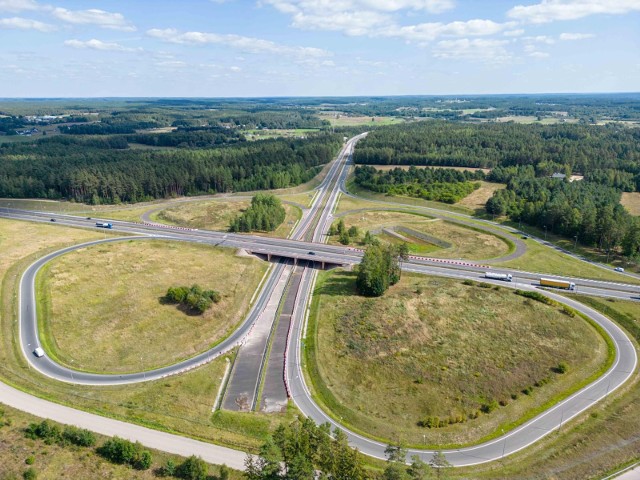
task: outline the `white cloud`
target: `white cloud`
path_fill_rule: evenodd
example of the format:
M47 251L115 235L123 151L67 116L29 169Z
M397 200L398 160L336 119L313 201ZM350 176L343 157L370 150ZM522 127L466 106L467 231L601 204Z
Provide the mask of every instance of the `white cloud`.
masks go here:
M503 32L503 35L509 37L517 37L522 35L526 32L522 29L513 29L515 30L510 30Z
M533 43L535 43L554 44L556 40L551 37L544 35L540 35L538 36L533 36L523 37L522 40L526 42Z
M145 32L150 36L171 43L191 45L198 45L217 44L229 46L248 53L261 53L292 56L299 57L312 57L316 58L330 56L331 53L322 49L310 47L289 46L280 44L267 40L231 34L222 34L198 32L188 32L180 33L175 29L152 29Z
M231 66L230 69L231 71L236 72L240 72L242 69L240 67L236 66Z
M508 28L513 28L514 22L504 23L499 23L489 20L474 19L465 22L457 21L446 24L440 23L428 23L406 26L393 26L379 32L380 35L390 37L399 37L411 42L426 43L444 36L454 37L483 36L494 35Z
M440 41L433 47L433 55L439 58L450 59L461 59L487 62L490 63L503 63L511 58L505 47L510 42L506 40L482 39L465 39L447 40Z
M83 41L75 39L64 41L64 45L75 48L90 49L104 51L133 52L139 52L143 50L140 48L131 48L123 46L117 43L104 42L96 39L92 39L87 41Z
M19 17L14 17L10 18L6 18L0 19L0 29L9 29L32 30L36 30L42 32L50 32L56 30L56 27L53 25L30 19Z
M595 35L593 34L577 33L561 33L559 37L560 40L567 41L573 41L587 39L595 37Z
M392 14L404 11L425 11L431 13L440 13L454 7L454 0L263 0L261 4L269 4L281 12L291 16L293 26L300 29L341 31L349 35L372 35L376 29L394 25L394 18Z
M0 11L15 13L26 10L31 10L31 11L39 9L39 5L33 0L0 0Z
M535 58L547 58L550 56L549 53L538 51L534 51L529 53L529 56Z
M640 0L542 0L540 3L532 5L519 5L514 7L506 13L511 18L528 23L547 23L560 20L573 20L596 14L625 14L634 11L640 11Z
M58 19L68 23L79 25L96 25L103 28L125 31L132 31L136 30L135 26L124 18L123 14L108 12L103 10L95 9L81 10L73 11L58 7L51 10L51 14Z

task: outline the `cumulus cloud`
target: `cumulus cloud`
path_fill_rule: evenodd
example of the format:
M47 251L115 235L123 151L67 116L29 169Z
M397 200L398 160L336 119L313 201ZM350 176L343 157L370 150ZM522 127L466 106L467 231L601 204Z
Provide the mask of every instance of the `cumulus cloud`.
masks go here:
M145 32L150 36L170 43L192 45L200 45L215 44L224 45L250 53L262 53L280 55L285 55L299 57L322 57L331 56L330 52L318 48L282 45L268 40L261 39L231 34L222 34L199 32L187 32L181 33L174 29L152 29Z
M567 41L573 41L587 39L595 37L595 35L593 34L577 33L561 33L559 37L560 40Z
M518 5L509 10L507 14L509 17L523 22L541 24L561 20L573 20L596 14L625 14L634 11L640 11L640 0L542 0L540 3L532 5Z
M531 57L536 58L540 58L540 59L549 57L550 56L549 53L538 51L533 51L528 54Z
M56 18L65 22L78 25L95 25L104 28L125 31L132 31L136 30L135 26L124 18L123 14L109 12L102 10L96 9L80 10L74 11L59 7L51 9L51 14Z
M30 10L31 11L39 9L39 5L33 0L0 0L0 11L15 13L26 10Z
M465 39L448 40L444 40L437 42L433 49L434 56L445 59L461 59L486 62L491 63L503 63L511 58L505 47L509 42L508 40L482 39Z
M64 45L75 48L86 49L90 49L104 51L131 52L139 52L143 50L140 48L132 48L126 47L117 43L105 42L96 39L92 39L87 41L83 41L75 39L64 41Z
M10 18L6 18L0 19L0 29L9 29L32 30L36 30L42 32L50 32L56 30L56 27L53 25L30 19L19 17L14 17Z
M514 23L498 23L491 20L487 20L475 19L476 20L450 22L446 24L442 23L428 23L406 26L392 26L378 32L379 35L390 37L399 37L409 41L421 43L431 42L440 37L453 37L486 36L496 34L506 29L513 27Z
M431 13L438 13L454 8L454 2L450 0L307 0L263 0L262 4L268 4L285 14L291 16L293 26L300 29L341 31L348 35L371 35L377 29L394 25L394 18L392 14L404 11L425 11Z

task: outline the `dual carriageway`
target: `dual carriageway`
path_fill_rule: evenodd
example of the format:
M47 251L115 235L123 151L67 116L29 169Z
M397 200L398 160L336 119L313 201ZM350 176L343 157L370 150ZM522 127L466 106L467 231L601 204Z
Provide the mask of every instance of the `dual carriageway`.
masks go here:
M318 423L328 422L347 433L351 445L368 455L384 459L385 445L345 429L316 404L304 380L301 357L305 318L316 272L312 266L342 265L348 266L360 263L363 253L357 249L325 245L326 234L333 220L332 213L344 188L353 149L359 136L348 141L317 190L313 203L294 230L290 239L283 239L188 229L170 228L159 224L110 221L117 231L131 236L101 240L67 248L41 258L27 269L20 282L20 340L23 352L33 368L50 377L65 382L93 385L107 385L150 381L190 370L240 345L240 349L223 403L228 409L251 410L258 404L277 410L290 397L301 411ZM75 371L54 362L46 355L38 359L31 353L39 345L35 307L35 276L39 268L57 256L88 245L133 239L145 240L151 238L200 243L240 249L280 261L274 263L246 318L237 330L216 347L177 364L150 371L121 375L104 375ZM513 430L489 442L469 447L444 452L449 462L456 466L472 465L499 459L522 449L550 433L624 384L635 371L637 364L636 352L633 344L622 330L610 320L584 305L551 292L544 292L548 296L585 314L602 326L616 346L616 357L612 366L603 376L548 410ZM412 257L402 264L403 270L423 274L484 281L522 289L536 289L540 274L492 267L469 262ZM639 287L621 282L607 282L585 279L572 279L581 294L624 299L637 299ZM49 222L53 217L57 224L94 229L96 220L0 208L0 217L31 221ZM237 454L222 448L223 454L203 455L211 463L236 463ZM489 267L492 272L512 274L513 282L509 284L482 278ZM410 450L408 455L419 455L427 462L434 451ZM172 436L170 452L187 440L183 437ZM282 311L269 309L285 291ZM267 342L275 335L270 357L265 358ZM256 398L262 377L264 382L262 399ZM280 314L276 328L272 328L276 311ZM262 335L257 341L252 337L260 330Z

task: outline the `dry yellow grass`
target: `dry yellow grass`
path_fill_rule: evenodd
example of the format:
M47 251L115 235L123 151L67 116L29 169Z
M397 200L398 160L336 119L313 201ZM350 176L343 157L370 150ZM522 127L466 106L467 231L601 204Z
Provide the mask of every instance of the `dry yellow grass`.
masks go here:
M480 188L476 190L469 195L458 202L457 205L465 206L474 210L484 210L486 203L493 195L495 191L506 188L505 184L494 183L482 181L478 183L481 184Z
M223 200L211 200L199 202L184 202L161 211L156 216L158 221L180 226L200 229L224 231L228 231L231 220L250 205L250 199L236 199L230 198ZM257 233L273 237L287 237L295 223L301 215L301 211L296 207L283 203L286 213L285 221L273 232Z
M624 192L622 194L621 203L631 215L640 216L640 192Z
M388 211L366 211L345 215L343 219L347 227L355 225L362 231L380 229L384 227L405 226L432 236L452 244L452 247L433 252L430 256L445 258L459 258L479 260L499 257L507 253L509 248L507 244L503 241L499 237L460 226L438 219L428 218L418 215ZM337 237L332 237L330 243L337 244Z
M321 274L316 289L309 332L315 332L313 344L317 345L315 363L322 385L315 390L336 416L344 417L349 425L376 437L404 441L411 444L444 444L473 442L492 433L502 425L514 421L597 371L607 357L607 346L596 330L580 317L571 318L555 308L515 295L511 289L484 288L462 284L459 280L404 274L401 282L379 298L365 298L354 294L355 274L339 272ZM441 419L465 415L492 401L503 401L507 404L477 418L442 428L421 428L416 423L429 416L437 416ZM560 375L551 371L562 360L570 366L569 374ZM520 391L547 377L550 381L543 386L533 388L533 393L526 395Z
M215 248L208 246L154 240L150 241L134 241L89 247L55 259L42 271L38 284L43 286L50 308L42 320L46 343L62 363L84 370L103 372L130 372L170 364L200 352L229 334L242 319L249 305L249 301L266 268L266 264L255 259L235 257L233 250ZM219 291L223 299L202 315L192 315L172 305L160 302L169 287L194 284Z

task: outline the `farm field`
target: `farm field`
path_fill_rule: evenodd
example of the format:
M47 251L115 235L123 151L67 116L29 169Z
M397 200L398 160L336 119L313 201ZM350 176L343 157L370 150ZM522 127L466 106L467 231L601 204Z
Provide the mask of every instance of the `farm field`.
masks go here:
M225 338L244 317L251 297L268 265L255 259L235 257L233 250L205 246L152 240L148 241L130 241L95 246L72 252L51 261L39 274L38 279L41 313L40 329L43 344L50 355L65 365L88 371L118 373L146 370L173 363L203 351ZM200 316L162 300L169 287L198 285L205 290L211 289L220 292L221 300Z
M350 427L380 439L400 439L409 444L445 445L475 442L523 416L597 371L608 356L606 344L593 327L579 317L571 317L552 307L515 295L511 289L466 285L457 280L407 274L382 297L373 299L354 295L355 274L339 271L321 273L316 287L307 339L307 366L314 388L314 394L337 418L341 418ZM566 374L555 373L554 368L563 361L569 366ZM434 426L436 421L445 425Z

